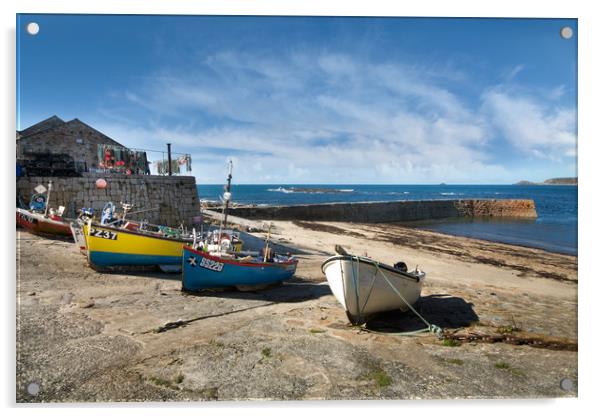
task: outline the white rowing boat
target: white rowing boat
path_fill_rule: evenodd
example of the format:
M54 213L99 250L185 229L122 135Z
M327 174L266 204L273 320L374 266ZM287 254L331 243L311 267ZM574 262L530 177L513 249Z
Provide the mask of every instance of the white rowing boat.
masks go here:
M336 298L343 306L351 323L361 325L374 314L399 309L403 311L408 310L419 298L425 277L425 273L417 269L410 272L378 262L369 258L346 254L330 257L322 265L322 271L326 276L331 290Z

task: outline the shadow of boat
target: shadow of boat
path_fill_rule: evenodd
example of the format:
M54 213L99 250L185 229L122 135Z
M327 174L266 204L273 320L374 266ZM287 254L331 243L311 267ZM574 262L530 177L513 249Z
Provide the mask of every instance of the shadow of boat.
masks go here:
M287 281L267 288L249 291L240 291L234 288L228 288L213 290L209 289L197 292L182 291L188 296L221 298L260 301L279 303L293 303L302 302L327 296L332 294L329 285L322 283L316 283L293 281Z
M454 329L466 327L475 322L479 321L479 317L473 310L474 305L465 301L464 299L444 294L435 294L421 297L414 306L417 311L431 324L436 325L443 329ZM377 314L366 324L366 328L373 331L387 333L413 331L419 330L425 328L425 323L412 312L391 311Z
M69 242L74 243L73 237L71 235L53 234L32 231L24 227L16 225L17 240L24 240L22 241L31 240L38 240L34 237L39 237L43 239L53 240L65 242Z
M159 267L154 265L151 266L127 265L112 266L100 267L88 265L91 269L100 274L113 275L121 275L162 280L177 281L181 281L182 278L181 271L173 272L164 272L159 269Z
M257 291L247 291L243 292L234 290L205 290L198 292L193 292L183 291L181 295L199 298L222 298L251 301L244 307L237 309L200 316L185 320L181 320L169 322L154 330L154 332L162 332L188 325L193 322L247 311L281 303L296 303L319 298L323 296L331 294L329 286L324 284L288 282L285 282L277 286Z

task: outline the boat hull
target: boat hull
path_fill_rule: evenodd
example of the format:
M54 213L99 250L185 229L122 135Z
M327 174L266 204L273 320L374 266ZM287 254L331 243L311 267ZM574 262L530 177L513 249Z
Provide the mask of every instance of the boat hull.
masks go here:
M183 240L173 239L150 235L123 229L105 226L93 223L84 224L84 232L87 250L88 261L92 267L101 268L116 266L142 266L181 265L182 259L182 248L187 242Z
M366 258L350 256L335 256L326 260L322 266L322 270L335 297L344 308L350 321L354 324L363 324L374 315L381 312L396 310L404 311L409 309L407 305L395 291L396 289L411 306L419 299L425 274L416 275L402 272L391 267ZM383 273L395 289L394 291L391 286L383 276Z
M31 232L38 234L69 236L71 233L69 222L57 221L40 214L17 208L16 211L16 220L17 224Z
M195 250L189 247L184 247L184 254L182 260L182 289L186 291L199 291L204 289L243 286L257 286L274 284L290 278L294 275L298 263L296 259L280 263L245 263L213 256L201 251Z

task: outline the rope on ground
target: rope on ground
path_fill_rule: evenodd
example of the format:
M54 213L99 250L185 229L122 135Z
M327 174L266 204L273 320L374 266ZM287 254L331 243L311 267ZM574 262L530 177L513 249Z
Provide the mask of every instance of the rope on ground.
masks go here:
M377 270L392 289L404 303L426 326L426 328L412 331L396 332L388 333L362 328L362 330L373 333L384 335L411 336L427 332L433 333L440 339L443 335L443 330L438 326L430 323L409 303L381 270L377 262L373 262L373 263ZM374 279L371 284L374 285ZM372 286L369 291L372 292Z
M201 316L185 320L180 319L176 321L167 322L163 325L156 328L141 332L142 334L153 333L162 333L177 328L186 326L191 323L202 320L219 317L242 312L263 307L269 306L278 303L273 301L257 305L243 308L225 312Z

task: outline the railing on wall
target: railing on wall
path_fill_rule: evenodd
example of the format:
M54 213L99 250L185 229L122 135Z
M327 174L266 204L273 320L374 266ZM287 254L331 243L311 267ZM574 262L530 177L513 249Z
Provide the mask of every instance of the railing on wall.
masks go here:
M98 155L99 167L96 171L99 173L115 173L145 175L167 175L172 174L176 175L192 171L191 160L191 155L182 153L172 153L169 148L167 152L147 149L124 148L126 147L104 144L98 144Z

